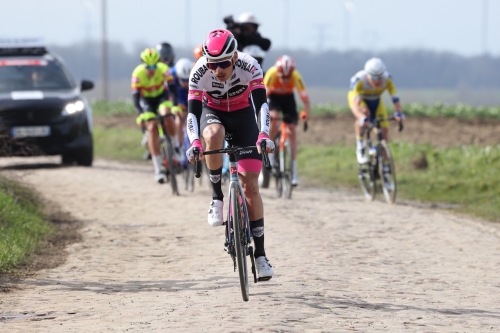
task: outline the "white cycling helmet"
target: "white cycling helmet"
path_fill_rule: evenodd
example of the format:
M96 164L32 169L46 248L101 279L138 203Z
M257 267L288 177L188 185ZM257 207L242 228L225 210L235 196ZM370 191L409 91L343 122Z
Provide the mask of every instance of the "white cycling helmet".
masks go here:
M248 45L241 51L245 53L246 53L255 58L264 58L266 54L266 52L262 50L262 48L257 45Z
M193 62L189 59L185 58L181 58L176 62L175 66L175 70L178 77L178 78L183 79L189 79L189 76L191 71L193 67Z
M386 67L382 60L378 58L370 58L365 64L364 70L373 78L381 78L385 71L386 71Z
M238 18L238 23L241 24L245 24L249 23L257 25L260 25L260 23L259 23L254 15L255 14L253 14L249 12L245 12L247 13L242 13Z

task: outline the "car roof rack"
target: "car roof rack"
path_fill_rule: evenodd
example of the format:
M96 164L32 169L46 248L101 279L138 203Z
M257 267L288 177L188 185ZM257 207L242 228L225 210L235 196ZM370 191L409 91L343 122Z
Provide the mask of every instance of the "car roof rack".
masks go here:
M40 56L44 55L48 53L43 38L0 38L0 56Z

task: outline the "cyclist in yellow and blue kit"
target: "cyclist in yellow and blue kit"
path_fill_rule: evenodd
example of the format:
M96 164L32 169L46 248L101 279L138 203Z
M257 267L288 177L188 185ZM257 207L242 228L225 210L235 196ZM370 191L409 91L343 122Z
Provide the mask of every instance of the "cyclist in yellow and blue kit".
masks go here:
M159 62L160 56L158 52L152 48L147 48L142 52L140 56L143 63L137 66L132 73L132 84L133 100L136 110L139 114L140 125L145 127L148 132L148 147L151 154L155 172L155 179L158 183L162 184L166 182L166 176L162 171L162 160L160 154L160 146L159 141L158 126L156 118L158 113L163 116L169 114L172 106L166 86L171 82L173 83L173 79L166 64ZM172 117L165 117L166 131L174 143L175 141L175 125Z
M387 112L381 96L386 89L392 97L395 109L394 117L399 122L404 121L404 116L399 98L391 76L386 70L385 64L378 58L372 58L367 61L363 70L355 74L351 79L350 90L348 94L348 102L352 112L356 118L354 126L356 137L356 152L358 163L363 164L368 162L361 136L361 128L368 125L376 118L380 117L387 118ZM388 121L381 122L383 138L388 141ZM385 170L389 173L388 166L384 165Z

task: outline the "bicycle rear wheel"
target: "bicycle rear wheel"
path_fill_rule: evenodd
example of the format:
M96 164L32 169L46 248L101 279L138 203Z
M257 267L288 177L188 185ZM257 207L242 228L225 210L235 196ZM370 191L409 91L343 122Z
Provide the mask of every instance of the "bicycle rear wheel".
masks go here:
M291 145L289 140L285 140L283 155L280 154L282 160L279 162L282 163L282 161L284 166L281 179L282 181L282 186L284 194L286 199L291 199L292 195L292 162Z
M395 170L393 158L387 143L385 141L381 141L378 147L379 152L378 157L378 172L380 176L380 181L383 193L387 202L390 204L394 203L396 199L396 194L397 190ZM384 166L389 169L384 172Z
M166 157L166 169L168 170L167 175L170 185L172 189L172 193L176 195L180 195L179 194L176 177L177 169L174 163L174 155L173 148L169 139L165 135L162 139L162 149L164 156L164 160Z
M231 186L230 192L231 216L234 233L234 244L236 255L242 297L244 301L249 301L249 291L247 267L246 255L247 249L246 225L243 216L243 210L240 202L242 199L239 188L236 184Z

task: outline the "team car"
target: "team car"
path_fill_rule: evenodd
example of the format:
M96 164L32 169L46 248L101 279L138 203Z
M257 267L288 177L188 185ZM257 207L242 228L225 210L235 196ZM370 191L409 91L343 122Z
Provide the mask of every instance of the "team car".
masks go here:
M63 164L76 164L84 166L91 166L93 161L92 120L92 110L87 100L80 92L92 89L94 85L92 81L82 80L78 85L75 81L61 57L48 51L41 39L0 39L0 156L18 156L61 155Z

